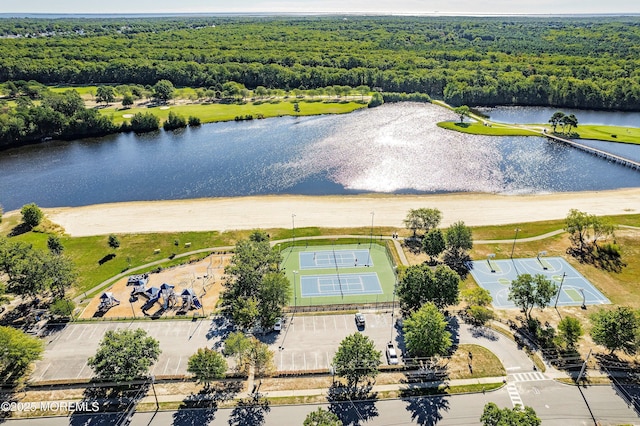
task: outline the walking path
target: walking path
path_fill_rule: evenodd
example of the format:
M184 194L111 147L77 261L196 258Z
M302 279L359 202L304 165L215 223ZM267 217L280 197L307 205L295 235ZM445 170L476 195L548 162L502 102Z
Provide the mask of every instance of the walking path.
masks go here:
M102 282L73 299L76 304L80 303L87 298L87 294L92 294L99 291L115 281L127 276L134 274L138 271L147 270L154 266L160 265L172 259L164 258L152 262L129 269ZM233 250L236 246L222 246L220 247L212 247L195 250L176 255L173 259L178 259L191 256L195 254L215 252L218 251L228 251ZM409 262L402 248L401 241L405 239L401 237L395 239L390 236L377 237L386 240L392 240L396 249L402 265L408 266ZM366 236L358 235L323 235L321 236L298 237L297 240L344 239L353 238L366 238ZM566 231L561 229L540 235L532 237L517 239L516 243L540 240L561 234ZM474 244L490 244L509 243L514 240L474 240ZM290 242L291 238L271 241L272 246L283 243Z

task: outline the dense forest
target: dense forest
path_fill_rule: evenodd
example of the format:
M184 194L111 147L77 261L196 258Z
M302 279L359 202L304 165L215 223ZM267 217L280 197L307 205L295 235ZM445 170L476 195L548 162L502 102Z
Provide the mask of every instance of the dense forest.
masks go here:
M543 18L525 17L333 17L237 17L66 19L0 19L0 81L34 80L47 84L133 84L152 85L164 78L176 85L219 89L225 82L234 81L250 88L310 89L334 85L367 86L393 92L420 92L455 105L488 105L509 104L625 110L640 110L640 17Z

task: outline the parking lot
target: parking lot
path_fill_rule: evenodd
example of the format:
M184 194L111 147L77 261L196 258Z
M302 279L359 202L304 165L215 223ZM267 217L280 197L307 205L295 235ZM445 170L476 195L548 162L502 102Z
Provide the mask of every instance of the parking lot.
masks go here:
M87 359L95 354L102 336L109 330L142 328L151 336L159 340L162 352L157 363L152 366L151 375L161 376L186 374L187 360L200 347L221 348L221 341L233 329L223 318L192 321L109 322L68 324L65 328L48 336L46 348L43 359L37 362L32 377L34 381L65 379L84 379L92 377L92 371L87 364ZM353 315L302 316L289 317L280 333L272 332L257 337L269 344L275 355L274 359L278 370L282 371L328 369L341 340L348 335L358 331ZM381 360L386 363L384 349L391 336L392 330L390 313L365 313L366 325L361 331L375 341L377 347L382 353ZM396 332L394 327L393 334L395 340Z
M272 338L268 336L264 339L275 353L275 361L278 371L311 370L328 369L340 343L345 337L358 331L353 314L345 315L301 316L294 317L288 316L284 329ZM386 362L384 351L386 345L393 336L394 344L397 334L394 326L392 331L391 313L365 313L365 327L360 329L362 333L370 337L376 344L376 348L382 352L381 361Z

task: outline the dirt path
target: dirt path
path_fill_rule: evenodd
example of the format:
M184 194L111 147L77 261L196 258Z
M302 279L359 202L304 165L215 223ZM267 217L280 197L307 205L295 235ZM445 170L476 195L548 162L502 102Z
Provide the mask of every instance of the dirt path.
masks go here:
M415 195L298 196L290 195L117 203L68 208L44 209L50 220L60 225L72 236L102 235L113 233L167 232L269 228L291 228L293 213L296 227L320 226L325 227L366 227L371 225L373 212L374 226L388 226L403 227L403 221L409 208L434 207L443 212L443 227L462 219L469 226L495 225L565 218L571 208L598 215L620 215L640 212L640 187L613 191L558 193L543 195L506 195L469 193L455 194Z

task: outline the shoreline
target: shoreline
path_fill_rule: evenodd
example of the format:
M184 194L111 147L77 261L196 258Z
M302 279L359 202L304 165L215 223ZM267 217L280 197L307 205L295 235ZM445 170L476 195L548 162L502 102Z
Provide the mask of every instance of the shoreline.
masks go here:
M344 227L368 227L387 226L404 228L403 220L409 210L422 207L437 208L442 211L443 218L441 226L446 227L461 220L470 226L499 225L565 218L571 208L597 215L619 215L640 213L640 188L616 190L557 193L538 195L510 195L479 193L455 193L416 195L373 194L308 196L304 195L277 195L123 202L73 207L42 208L49 220L63 227L68 235L76 237L93 235L198 231L225 231L238 229L299 228L315 226L339 228Z

